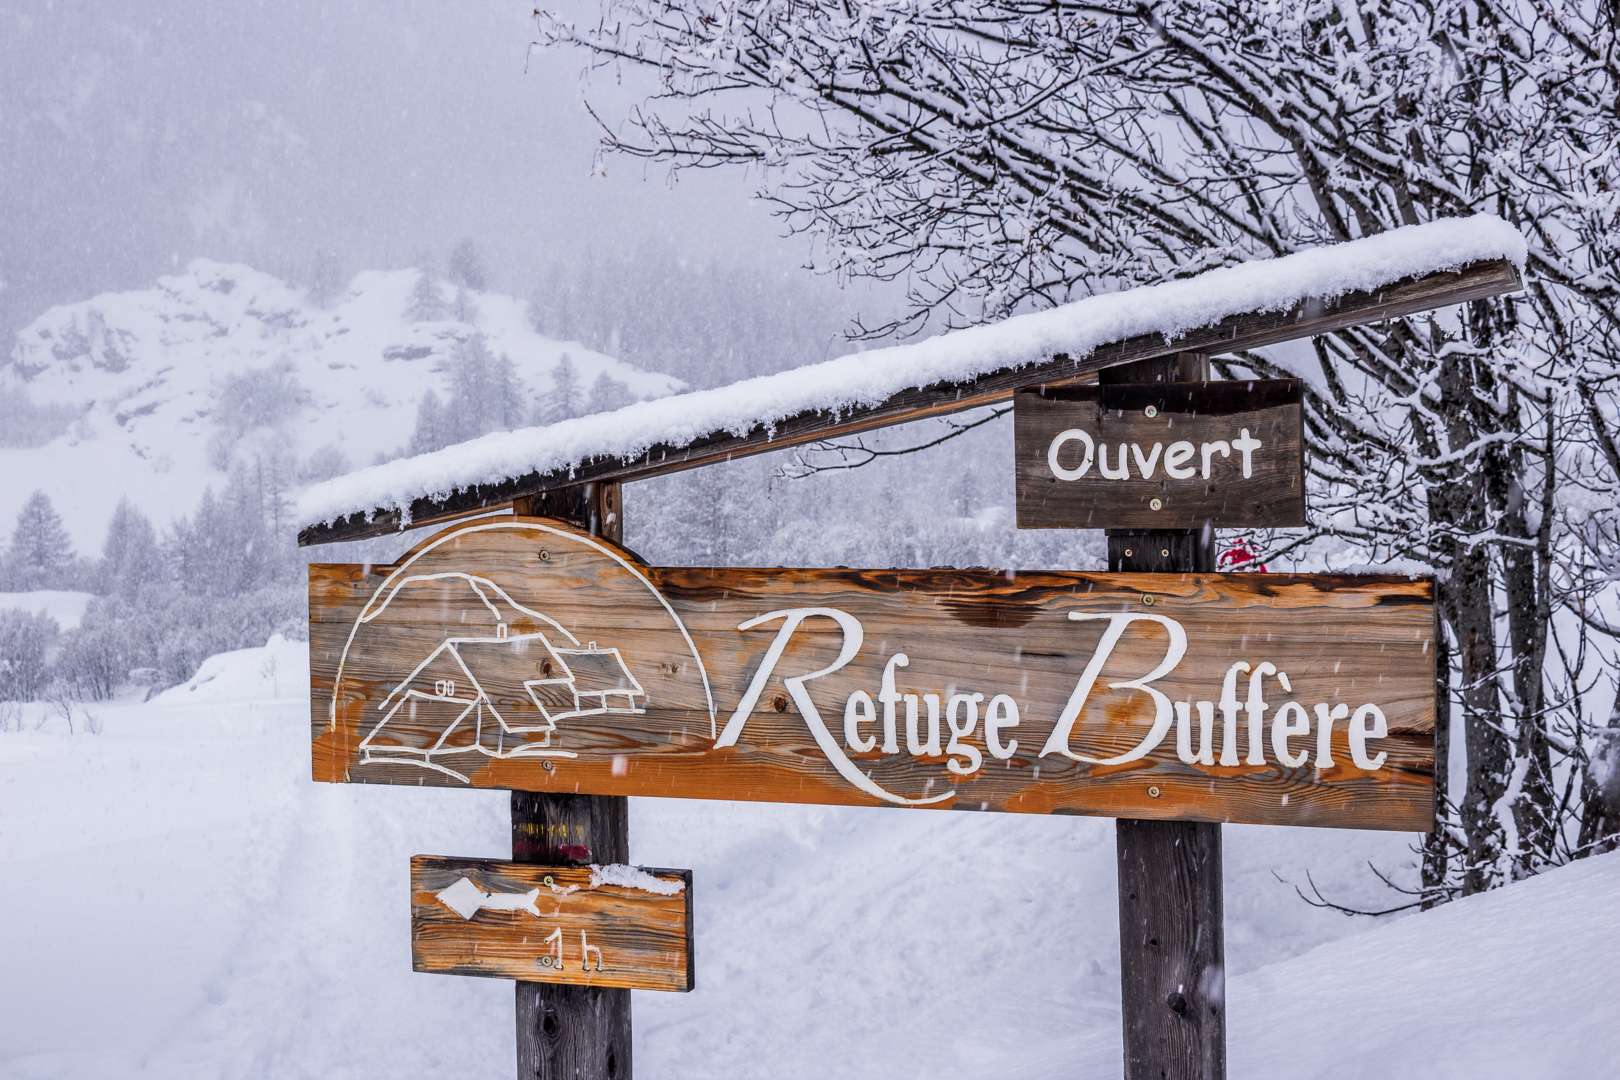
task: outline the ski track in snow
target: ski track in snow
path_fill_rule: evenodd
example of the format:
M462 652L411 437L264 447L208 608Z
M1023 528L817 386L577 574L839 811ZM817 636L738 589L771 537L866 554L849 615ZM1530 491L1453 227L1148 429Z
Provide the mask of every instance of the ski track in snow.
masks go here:
M211 676L152 701L90 705L105 731L70 736L59 719L0 736L0 972L0 1075L13 1079L510 1076L514 1055L512 987L504 981L411 973L407 859L417 853L500 858L510 856L507 793L310 782L307 700L297 695L299 644L276 642L211 660ZM635 1067L653 1077L1118 1077L1120 1054L1113 822L1097 819L632 799L632 860L694 870L698 988L690 994L635 994ZM1231 1075L1260 1078L1600 1076L1608 1072L1619 1042L1606 976L1620 933L1609 913L1620 882L1620 857L1603 857L1424 915L1355 921L1306 907L1271 872L1302 882L1307 867L1328 894L1351 904L1389 903L1362 860L1411 876L1410 835L1229 826L1225 831Z

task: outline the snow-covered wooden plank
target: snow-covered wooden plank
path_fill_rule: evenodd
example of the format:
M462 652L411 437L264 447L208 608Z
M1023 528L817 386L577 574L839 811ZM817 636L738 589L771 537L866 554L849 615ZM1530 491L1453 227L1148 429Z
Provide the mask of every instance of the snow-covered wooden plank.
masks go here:
M1433 816L1434 624L1431 581L1400 576L652 568L605 542L552 521L492 517L445 529L394 567L313 565L309 584L313 777L318 781L499 788L540 792L982 810L1425 831Z
M314 486L298 502L301 545L357 539L508 505L517 497L584 482L633 480L1006 401L1021 386L1087 380L1106 368L1175 350L1216 354L1270 345L1521 289L1524 239L1501 219L1481 214L1472 219L1448 219L1289 256L1214 270L1188 280L1083 299L1062 307L700 392L640 402L622 409L537 428L494 434L431 454L381 464Z
M412 967L417 972L493 977L522 981L689 992L694 985L691 871L611 865L546 867L517 862L418 855L411 859Z

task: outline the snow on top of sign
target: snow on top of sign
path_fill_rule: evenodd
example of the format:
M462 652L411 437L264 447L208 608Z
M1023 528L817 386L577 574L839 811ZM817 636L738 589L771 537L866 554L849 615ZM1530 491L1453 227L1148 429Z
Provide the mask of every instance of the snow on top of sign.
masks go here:
M374 466L311 487L298 502L297 516L308 525L378 508L407 511L414 498L443 496L472 484L495 483L532 472L557 473L598 457L632 460L657 443L679 448L718 431L740 436L762 424L768 428L798 413L875 405L902 391L941 382L965 382L991 372L1045 361L1060 352L1081 359L1107 344L1150 333L1162 334L1167 341L1235 314L1283 310L1308 297L1326 299L1480 261L1505 257L1523 267L1527 244L1515 228L1496 216L1485 214L1406 227L1359 240L1210 271L1186 280L1090 297L1063 306L912 343L864 352L711 390L639 402L620 409L534 428L497 433L431 453Z
M676 895L684 891L686 885L681 880L670 881L659 878L637 867L620 864L597 865L591 864L591 887L596 888L606 884L645 891L661 895Z

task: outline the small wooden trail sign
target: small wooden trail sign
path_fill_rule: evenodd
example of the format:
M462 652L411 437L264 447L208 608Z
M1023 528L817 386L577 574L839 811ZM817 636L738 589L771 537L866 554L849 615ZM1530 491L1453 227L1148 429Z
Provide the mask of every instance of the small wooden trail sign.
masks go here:
M694 985L691 871L614 866L550 867L514 862L417 855L411 859L412 954L414 971L649 990L690 991Z
M1017 525L1021 528L1103 528L1296 527L1305 525L1302 399L1298 380L1253 380L1245 381L1031 387L1014 394Z
M1433 820L1433 607L1429 580L1393 576L648 568L617 547L555 521L496 517L442 531L392 567L317 565L310 567L313 767L317 781L487 787L596 794L948 808L1419 830Z

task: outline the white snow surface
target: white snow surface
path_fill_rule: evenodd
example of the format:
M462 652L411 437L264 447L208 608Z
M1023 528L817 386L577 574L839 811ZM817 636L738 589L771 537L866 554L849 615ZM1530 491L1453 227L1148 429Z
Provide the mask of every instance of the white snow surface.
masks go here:
M0 731L0 1075L10 1080L471 1077L510 1076L515 1060L512 985L502 980L415 974L410 965L409 856L425 852L477 858L510 857L507 793L311 782L307 686L291 678L293 644L275 643L210 660L212 677L143 704L133 700L81 706L75 735L51 708L29 705L22 730ZM635 799L631 803L632 860L694 870L698 988L689 994L635 992L634 1059L640 1075L674 1078L1118 1077L1121 1073L1114 823L1105 819ZM1263 1080L1578 1078L1611 1075L1620 1051L1620 1002L1610 991L1612 959L1620 949L1620 856L1604 856L1429 913L1367 921L1309 908L1276 876L1303 883L1306 870L1330 897L1364 907L1393 901L1362 864L1366 859L1410 882L1412 835L1231 826L1224 828L1230 1075ZM101 720L101 734L86 734L84 710Z
M528 405L551 391L551 372L566 352L586 391L601 373L624 382L637 397L667 395L685 387L677 378L642 370L574 343L553 341L531 330L523 301L497 292L469 292L467 320L411 322L406 314L418 270L362 272L324 308L274 276L243 265L199 259L148 288L53 307L18 334L8 359L0 361L0 380L25 389L35 404L67 403L80 412L70 429L43 447L0 449L0 522L11 522L36 487L48 491L80 553L99 551L112 510L126 495L160 528L194 509L205 486L222 487L227 475L211 465L211 446L221 432L217 392L227 377L283 366L306 395L278 426L243 433L238 458L266 438L285 437L284 448L303 466L320 448L336 448L354 469L409 445L419 401L430 387L444 400L450 391L445 365L458 342L482 332L491 355L512 357ZM442 298L453 307L454 291L441 282Z
M64 632L77 627L81 621L88 605L95 597L92 593L60 590L38 590L29 592L0 592L0 610L20 610L47 615L55 620L60 630Z
M1282 310L1310 296L1325 299L1487 259L1508 258L1523 267L1527 244L1518 231L1497 216L1478 215L1465 219L1446 219L1284 257L1213 270L1186 280L1083 299L1057 308L945 334L921 342L868 351L712 390L632 404L614 412L488 436L432 453L367 468L311 487L298 501L296 514L301 524L323 523L356 512L407 508L414 499L539 471L553 473L596 458L632 459L658 443L678 448L717 431L739 435L810 410L833 412L876 404L904 390L944 381L966 381L997 370L1042 362L1059 353L1083 358L1102 345L1145 334L1162 334L1168 344L1187 332L1242 312Z
M593 888L608 885L630 888L662 895L676 895L685 891L684 882L663 880L637 867L621 864L596 865L592 864L591 884Z

